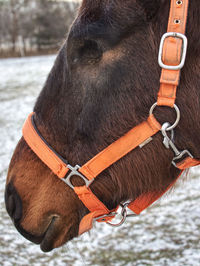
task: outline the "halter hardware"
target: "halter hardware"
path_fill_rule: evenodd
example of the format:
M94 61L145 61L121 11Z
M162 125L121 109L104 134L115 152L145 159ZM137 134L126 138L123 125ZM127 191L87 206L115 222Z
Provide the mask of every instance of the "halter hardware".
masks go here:
M128 215L127 209L130 203L131 202L126 202L128 203L122 203L120 204L121 208L121 218L120 222L115 224L110 222L107 222L108 225L114 227L119 227L125 223L127 218L138 216L139 215L135 213L129 214Z
M164 123L161 129L162 134L164 138L163 142L164 146L168 149L171 148L175 155L175 156L172 161L172 164L177 168L178 168L177 163L178 161L179 163L184 157L187 158L189 157L193 159L194 158L191 153L187 150L179 151L177 147L175 145L172 138L170 139L167 134L167 132L171 127L169 123L167 122L168 123ZM174 135L173 133L172 135Z
M188 168L200 164L199 160L195 160L188 150L179 151L173 142L173 138L168 138L167 131L171 131L173 137L172 130L176 127L180 119L180 112L178 108L175 104L177 86L179 85L180 77L180 70L183 66L185 61L187 48L187 39L184 34L186 27L189 0L179 1L171 0L170 12L168 26L168 33L164 34L161 40L159 55L159 63L162 68L160 82L160 88L158 94L157 102L151 107L149 116L147 120L136 126L126 134L99 153L81 167L77 165L73 167L63 158L49 145L41 135L34 124L33 113L29 115L23 127L23 136L28 145L35 153L52 171L56 175L66 183L77 195L89 211L89 214L83 217L79 226L79 235L91 229L94 221L103 222L109 222L115 217L118 207L113 210L109 210L96 196L91 190L90 186L97 176L131 151L140 146L141 148L151 140L154 135L161 131L164 138L164 144L167 149L171 148L175 154L172 164L182 171ZM127 214L127 208L134 212L133 216L140 214L143 210L147 208L173 186L180 175L163 191L151 191L141 195L134 200L122 205L122 219L119 224L109 224L112 226L119 226L125 222L126 218L131 216ZM177 115L176 121L172 126L166 122L162 127L153 115L154 108L158 105L175 108ZM78 176L85 182L85 186L75 187L71 182L72 176ZM180 23L175 24L174 20L179 18ZM180 58L180 64L176 64ZM170 65L166 64L171 61ZM176 162L181 159L183 161Z
M188 44L187 37L185 35L177 32L168 32L164 34L161 39L160 45L158 58L158 62L161 68L169 70L178 70L182 69L185 63L186 56L187 52L187 42ZM181 39L183 43L182 46L182 51L181 60L179 65L170 65L164 64L162 59L163 53L163 49L164 43L167 37L168 38L170 37L177 38Z
M116 216L118 213L116 212L111 212L111 213L97 217L98 218L94 218L94 221L102 222L106 222L106 218L111 218L112 216L112 218Z
M60 180L62 180L70 187L74 190L74 187L72 183L71 184L71 179L73 176L77 176L81 178L84 181L87 188L91 185L94 180L95 179L89 180L78 171L81 167L78 165L77 165L74 167L73 167L69 164L68 163L67 168L72 171L68 174L68 172L65 177Z
M177 105L175 103L173 107L175 109L176 113L176 119L173 125L170 126L166 128L166 131L170 131L174 129L178 124L180 120L180 111ZM158 103L156 103L158 102L154 103L150 109L149 114L152 115L154 110L156 107L157 105L158 107Z

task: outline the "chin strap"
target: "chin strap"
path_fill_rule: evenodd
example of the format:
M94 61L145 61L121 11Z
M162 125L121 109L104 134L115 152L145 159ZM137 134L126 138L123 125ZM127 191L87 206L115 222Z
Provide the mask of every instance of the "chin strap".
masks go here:
M40 159L63 181L74 191L89 211L89 213L82 219L79 229L79 235L91 229L94 220L100 222L109 222L115 217L117 209L109 210L96 196L89 187L94 182L96 177L102 172L134 149L141 148L152 140L152 137L160 131L164 138L163 143L167 149L172 149L175 154L172 164L181 170L181 174L184 169L200 164L200 160L195 160L187 150L179 151L176 147L173 141L173 130L177 125L180 119L180 113L179 109L175 104L176 94L176 90L179 83L181 69L184 65L187 48L187 39L184 34L186 26L188 8L189 0L180 1L172 0L171 4L168 28L168 32L164 34L161 40L159 55L159 63L162 69L159 92L157 102L151 107L149 116L147 120L133 128L126 134L99 153L81 167L77 165L73 167L65 160L46 142L37 129L34 122L34 113L29 115L23 127L23 135L25 140L29 146ZM158 199L167 191L172 187L180 175L172 182L165 191L157 191L149 192L140 196L130 203L123 205L123 214L126 214L126 206L136 214L140 214L145 209ZM175 122L172 126L166 122L162 127L153 116L153 112L157 105L162 106L167 106L175 109L177 114L177 118ZM77 176L83 180L86 185L79 187L75 187L70 180L73 176ZM171 139L168 135L168 132L171 132Z

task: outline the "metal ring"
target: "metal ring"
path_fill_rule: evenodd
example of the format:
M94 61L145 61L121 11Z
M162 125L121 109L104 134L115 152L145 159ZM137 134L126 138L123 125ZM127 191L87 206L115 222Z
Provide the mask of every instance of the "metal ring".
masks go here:
M166 131L170 131L175 128L178 124L180 120L180 111L177 105L175 103L174 106L173 106L176 112L177 116L176 120L173 125L167 128ZM158 104L156 103L158 102L154 103L150 109L149 114L152 115L154 110Z

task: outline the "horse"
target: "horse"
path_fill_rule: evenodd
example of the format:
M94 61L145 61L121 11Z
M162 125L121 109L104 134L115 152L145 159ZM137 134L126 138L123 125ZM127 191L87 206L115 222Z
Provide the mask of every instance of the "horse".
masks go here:
M168 0L115 0L83 0L66 40L59 52L52 69L34 107L34 119L35 125L43 138L57 153L73 165L77 164L84 165L88 160L119 139L133 128L147 119L150 107L156 102L159 85L161 69L157 62L157 58L161 36L166 32L170 4ZM78 235L80 221L90 212L70 187L63 183L32 150L22 136L17 145L10 163L7 178L5 196L6 208L17 229L24 237L40 246L45 253L63 245ZM110 210L114 209L122 202L136 199L145 193L157 191L163 192L176 180L181 171L171 164L174 156L172 149L168 149L162 144L163 139L162 134L155 134L149 143L141 148L138 147L100 173L90 187L97 198ZM200 7L197 0L192 0L189 6L186 34L189 41L185 65L182 71L176 102L181 111L181 119L175 130L174 141L181 150L187 148L196 159L200 158L199 146L200 142L200 92L198 88L200 67L200 35L198 27L200 23ZM174 111L170 107L157 106L153 114L161 125L166 122L173 124L176 117ZM84 181L78 176L74 176L72 181L73 185L82 186ZM181 6L184 1L175 1Z

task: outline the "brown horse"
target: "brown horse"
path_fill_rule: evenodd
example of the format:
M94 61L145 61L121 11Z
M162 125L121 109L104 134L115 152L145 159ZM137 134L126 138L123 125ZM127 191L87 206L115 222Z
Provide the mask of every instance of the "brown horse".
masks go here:
M72 27L67 40L60 51L52 70L34 108L36 125L41 134L55 150L73 165L77 164L82 165L95 155L132 128L147 119L150 106L155 102L159 86L160 68L157 62L157 57L161 36L166 32L170 0L83 0L77 17ZM78 235L78 228L81 220L88 211L72 190L56 177L44 163L34 154L22 137L17 146L9 167L5 197L7 209L20 233L30 240L40 245L44 252L60 246ZM180 171L170 164L173 157L173 152L165 148L162 142L161 134L157 134L150 143L141 149L136 149L100 174L91 186L92 190L109 209L116 207L120 202L136 198L143 193L154 191L163 191L177 176ZM191 0L186 34L189 41L188 53L185 66L182 72L181 81L178 91L177 104L181 110L181 120L176 130L175 141L177 146L181 149L187 148L196 158L200 158L199 146L200 142L200 92L199 88L200 58L200 34L199 30L200 20L200 8L198 0ZM156 109L155 115L160 123L168 121L173 124L174 118L174 111L169 108L160 107ZM74 184L78 185L82 184L78 178L74 178Z

